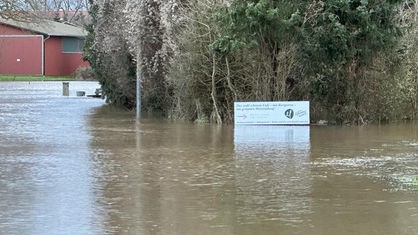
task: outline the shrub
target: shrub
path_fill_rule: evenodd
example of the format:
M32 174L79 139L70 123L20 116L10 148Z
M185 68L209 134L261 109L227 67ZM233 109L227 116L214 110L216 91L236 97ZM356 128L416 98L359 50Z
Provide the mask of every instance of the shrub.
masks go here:
M85 80L89 81L96 80L95 74L93 70L90 66L86 67L81 67L77 68L74 74L75 80Z

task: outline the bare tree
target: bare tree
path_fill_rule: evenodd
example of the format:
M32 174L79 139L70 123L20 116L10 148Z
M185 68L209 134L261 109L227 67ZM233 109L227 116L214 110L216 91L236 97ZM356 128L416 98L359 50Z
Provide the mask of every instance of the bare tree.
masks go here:
M59 21L63 21L75 24L82 25L87 15L88 10L90 5L91 5L89 0L8 0L4 1L0 0L2 2L9 2L14 4L14 6L8 8L13 12L12 15L15 15L17 11L23 13L26 15L35 15L39 18L46 18L53 19Z
M31 10L31 4L28 4L27 1L21 0L0 0L0 18L9 19L22 20L26 20L32 17L33 17L35 12L28 10Z

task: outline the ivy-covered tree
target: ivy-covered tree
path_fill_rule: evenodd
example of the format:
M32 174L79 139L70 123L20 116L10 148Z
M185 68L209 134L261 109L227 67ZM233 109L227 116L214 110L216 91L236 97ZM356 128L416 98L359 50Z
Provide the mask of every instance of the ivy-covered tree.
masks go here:
M135 88L136 64L139 63L140 67L142 86L142 107L145 111L156 112L165 114L170 106L170 90L166 83L166 74L175 43L172 38L173 32L172 28L177 20L176 12L180 4L186 0L177 0L163 1L151 0L137 1L133 0L115 1L97 0L92 6L90 12L92 19L91 24L86 26L89 33L86 44L85 58L89 60L103 88L104 93L110 102L130 108L135 107L136 97Z
M179 21L178 11L187 0L144 0L142 1L128 0L124 11L126 20L125 34L128 41L131 54L140 64L141 77L143 89L142 101L144 111L166 115L171 103L171 90L166 81L166 77L170 62L177 44L173 39L174 35L174 29Z
M135 107L136 94L135 89L135 63L129 51L128 44L123 32L124 21L124 17L122 13L126 3L125 1L113 1L97 1L91 8L90 13L93 21L86 27L89 32L86 41L84 58L88 60L96 74L97 78L101 85L108 102L123 106L129 108Z

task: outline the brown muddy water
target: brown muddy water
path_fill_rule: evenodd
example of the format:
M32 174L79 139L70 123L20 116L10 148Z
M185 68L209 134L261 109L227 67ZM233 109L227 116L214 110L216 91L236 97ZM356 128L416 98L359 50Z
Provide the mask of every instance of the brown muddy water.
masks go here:
M276 126L244 127L201 125L146 119L137 124L133 113L110 107L103 100L74 96L77 89L92 95L99 84L91 82L70 82L70 97L62 97L62 82L0 82L0 234L94 234L171 234L175 235L202 234L312 234L316 235L353 234L418 234L418 183L413 182L418 173L418 126L413 123L360 127L285 127Z

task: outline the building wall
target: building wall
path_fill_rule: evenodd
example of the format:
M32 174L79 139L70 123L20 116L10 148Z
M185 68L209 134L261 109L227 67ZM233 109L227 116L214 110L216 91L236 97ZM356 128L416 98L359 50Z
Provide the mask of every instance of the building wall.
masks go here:
M45 75L52 76L69 76L74 74L75 70L79 67L85 67L89 65L89 63L82 60L82 53L62 53L62 47L61 43L62 43L61 37L50 37L45 40Z
M51 37L33 34L30 32L9 26L0 24L0 74L17 75L42 75L42 71L47 76L70 76L74 74L75 70L79 67L84 67L89 65L89 63L82 60L82 53L63 53L61 49L61 37ZM42 42L44 36L44 62L42 59ZM42 69L42 62L44 66L44 72Z

